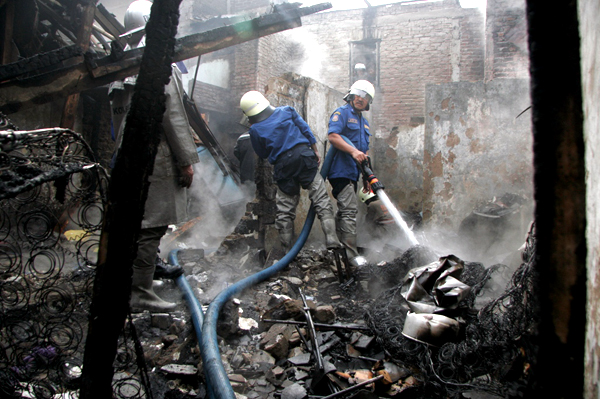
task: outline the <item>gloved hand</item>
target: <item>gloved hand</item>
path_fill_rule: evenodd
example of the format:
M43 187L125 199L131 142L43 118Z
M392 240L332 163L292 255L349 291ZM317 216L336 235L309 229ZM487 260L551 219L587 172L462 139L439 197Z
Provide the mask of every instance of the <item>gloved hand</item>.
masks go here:
M179 178L179 184L183 187L188 188L191 186L193 179L194 171L192 165L190 165L186 166L180 167L180 170L181 174Z

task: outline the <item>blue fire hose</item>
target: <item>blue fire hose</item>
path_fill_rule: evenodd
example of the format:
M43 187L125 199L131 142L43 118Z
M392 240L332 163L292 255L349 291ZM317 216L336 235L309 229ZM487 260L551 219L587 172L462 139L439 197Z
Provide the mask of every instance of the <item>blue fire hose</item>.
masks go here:
M183 274L175 279L176 283L183 295L189 307L193 325L196 333L198 343L202 342L202 332L204 317L201 305L195 296L191 287ZM168 258L169 263L173 265L179 265L177 254L180 250L177 249L170 252ZM207 382L207 389L210 399L214 397L210 384Z
M216 329L219 313L228 300L245 289L266 280L285 268L295 257L306 242L314 221L315 215L314 209L311 205L303 228L296 242L285 256L273 265L230 286L218 294L209 306L205 316L200 339L200 348L207 385L212 388L214 396L210 398L227 399L235 399L235 395L221 360L218 345ZM325 158L321 171L321 176L325 178L333 161L336 150L333 146Z

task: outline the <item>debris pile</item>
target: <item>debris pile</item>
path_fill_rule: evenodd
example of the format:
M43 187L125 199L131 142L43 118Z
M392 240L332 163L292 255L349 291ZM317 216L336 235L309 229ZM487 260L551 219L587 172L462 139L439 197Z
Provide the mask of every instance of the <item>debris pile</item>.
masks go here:
M481 393L502 397L517 392L526 384L528 364L527 336L536 323L536 303L532 296L534 275L532 266L535 238L531 230L521 264L508 287L499 286L494 276L507 272L506 266L498 264L490 267L449 256L432 261L433 253L422 247L411 248L390 263L370 264L356 273L357 279L350 287L339 283L331 253L325 250L303 249L288 267L285 274L259 284L230 303L221 316L222 320L218 333L221 357L234 391L242 398L299 398L344 397L390 398L394 397L445 398L469 392L471 396ZM205 397L202 366L191 328L184 318L173 318L166 330L145 330L143 337L154 342L153 350L146 350L146 358L155 371L153 387L162 387L160 394L170 393L171 397ZM417 312L406 297L411 276L416 277L415 271L433 265L438 277L449 271L467 290L454 299L456 306L438 307L425 320L439 321L441 316L454 321L459 328L441 341L422 339L405 329L406 320ZM221 278L227 271L233 281L262 268L254 256L232 258L216 252L199 259L188 259L182 254L182 262L190 281L201 281L195 289L205 304L226 285ZM445 292L451 297L456 293L455 286Z

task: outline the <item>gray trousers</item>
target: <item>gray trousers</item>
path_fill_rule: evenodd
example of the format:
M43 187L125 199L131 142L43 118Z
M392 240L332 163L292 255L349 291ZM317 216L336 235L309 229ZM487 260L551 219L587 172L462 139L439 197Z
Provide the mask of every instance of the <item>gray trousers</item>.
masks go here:
M280 231L293 231L296 214L296 210L300 197L299 195L291 196L278 189L276 195L277 217L276 215L275 227ZM308 188L309 197L320 220L334 217L333 209L323 178L318 172Z
M141 229L139 234L137 255L133 263L133 267L139 269L147 269L152 268L154 271L156 258L161 239L165 234L167 232L168 226L161 226L159 227Z
M339 239L346 248L348 252L348 257L351 258L358 256L357 243L357 220L358 204L357 197L352 184L347 184L336 197L338 210L335 217L336 223L336 229Z

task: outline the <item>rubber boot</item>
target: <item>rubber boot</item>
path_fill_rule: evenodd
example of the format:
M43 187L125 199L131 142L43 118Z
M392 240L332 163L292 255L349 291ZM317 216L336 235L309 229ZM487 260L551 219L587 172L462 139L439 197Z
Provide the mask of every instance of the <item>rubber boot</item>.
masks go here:
M184 271L182 267L178 265L172 265L164 262L157 253L155 264L154 279L167 278L174 279L182 275Z
M364 265L368 263L367 259L359 254L357 248L357 242L355 234L344 233L340 232L340 240L345 247L348 255L349 262L352 266L359 267Z
M133 267L133 273L132 288L130 304L132 312L140 312L146 310L153 312L169 312L174 310L178 306L174 303L168 302L162 299L154 292L153 285L153 280L154 268L137 268Z
M286 229L288 228L279 230L279 236L283 251L287 254L291 248L293 239L293 229Z
M334 218L325 218L321 220L321 226L323 231L325 235L326 243L326 249L333 249L343 247L339 240L337 236L336 230L336 226Z

